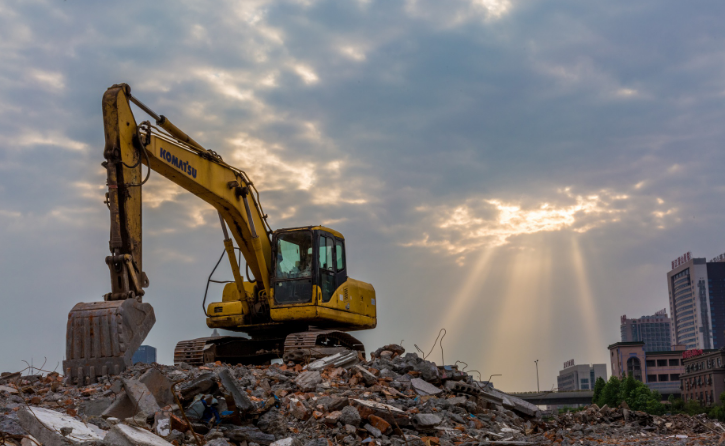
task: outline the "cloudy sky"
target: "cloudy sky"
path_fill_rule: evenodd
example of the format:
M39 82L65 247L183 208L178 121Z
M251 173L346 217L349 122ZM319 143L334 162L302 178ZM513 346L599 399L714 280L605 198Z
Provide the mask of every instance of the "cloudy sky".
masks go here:
M124 81L142 101L250 175L258 187L272 228L324 223L346 234L351 276L374 284L378 299L378 329L358 334L370 350L394 341L415 352L414 343L428 353L441 327L447 330L443 345L445 363L463 361L486 377L505 390L536 389L535 359L539 359L541 388L551 388L564 361L607 362L607 344L619 341L619 317L648 315L668 306L665 276L671 260L687 251L707 259L723 252L725 136L725 4L714 2L692 8L675 1L604 2L512 0L301 1L156 2L0 1L0 346L0 372L22 369L24 359L53 369L63 359L66 314L76 302L97 300L110 289L107 268L108 212L103 203L104 185L101 98L107 86ZM144 191L144 266L152 284L145 297L156 309L157 323L146 342L158 348L160 362L170 363L175 342L209 334L200 305L207 276L223 248L218 219L210 206L153 173ZM228 267L217 274L221 280L232 276ZM441 363L439 347L429 357Z

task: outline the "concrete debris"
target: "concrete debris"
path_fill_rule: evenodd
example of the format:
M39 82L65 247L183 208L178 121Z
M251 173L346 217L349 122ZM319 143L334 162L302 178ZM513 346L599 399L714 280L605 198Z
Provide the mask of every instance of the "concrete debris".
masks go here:
M225 389L232 397L235 406L240 414L246 414L255 408L255 406L244 391L240 389L234 379L231 375L229 370L225 368L219 371L218 375L222 385Z
M311 363L307 366L307 370L314 371L319 371L324 369L329 366L336 367L348 368L360 363L357 351L348 351L339 353L323 358L317 360Z
M433 385L422 379L418 378L414 378L410 381L412 386L418 395L436 395L443 392L443 390Z
M18 411L18 418L20 426L28 433L37 439L45 446L80 445L92 444L104 439L93 430L86 424L72 416L41 407L29 406Z
M135 379L122 379L123 386L127 396L129 397L132 402L145 417L148 417L152 416L161 409L153 394L145 384Z
M537 445L604 445L640 443L654 445L717 445L725 428L703 416L653 416L624 407L617 408L590 406L579 412L563 414L551 413L543 419L538 408L516 397L478 383L454 366L440 367L392 343L372 353L370 362L356 356L355 363L342 362L345 352L338 352L306 367L293 363L258 366L207 364L199 367L135 364L115 378L102 377L95 383L78 387L66 385L60 374L17 376L1 385L15 391L0 391L0 444L14 445L31 444L30 434L44 445L190 445L200 443L215 446L324 446L365 444L370 446ZM181 381L176 390L182 407L172 398L171 383Z
M302 392L310 392L315 390L318 384L320 384L322 381L321 375L319 371L307 371L300 373L294 381Z
M117 424L109 431L104 440L104 446L171 446L171 444L162 438L157 436L146 430L136 427L130 426L123 424Z
M175 403L171 389L172 381L168 378L156 368L149 368L139 379L149 390L158 403L161 407Z

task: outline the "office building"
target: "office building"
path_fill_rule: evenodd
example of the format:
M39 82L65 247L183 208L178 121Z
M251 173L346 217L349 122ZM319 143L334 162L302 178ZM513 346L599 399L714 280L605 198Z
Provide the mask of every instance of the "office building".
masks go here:
M672 342L685 345L689 349L716 349L725 347L725 253L708 262L703 258L693 258L690 251L671 263L672 270L667 273L668 290L670 305Z
M719 395L725 391L725 351L721 349L708 351L696 349L687 351L683 353L684 373L680 376L681 381L683 400L686 402L692 400L698 401L701 405L710 406L719 402Z
M645 342L637 342L619 342L609 346L612 375L622 379L627 378L630 374L637 380L643 382L652 390L658 391L666 399L671 393L677 397L681 394L680 389L680 377L684 370L684 366L681 360L685 347L681 345L674 345L669 351L645 351Z
M645 342L644 351L670 351L672 343L671 336L671 321L667 316L666 309L663 309L650 316L645 316L635 319L628 319L625 315L621 316L621 342Z
M156 348L146 345L141 345L138 349L134 354L132 359L133 364L139 363L143 363L150 364L156 362Z
M596 379L600 377L606 381L607 379L606 364L580 365L575 365L573 359L564 363L564 368L559 373L557 380L557 386L559 391L592 390Z

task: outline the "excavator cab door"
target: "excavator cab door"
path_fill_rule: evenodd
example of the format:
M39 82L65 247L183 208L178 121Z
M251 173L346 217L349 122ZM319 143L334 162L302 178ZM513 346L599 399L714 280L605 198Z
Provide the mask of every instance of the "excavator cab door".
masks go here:
M321 290L322 298L322 302L329 302L336 288L335 265L335 255L334 251L335 245L334 237L323 232L319 232L318 247L318 282Z

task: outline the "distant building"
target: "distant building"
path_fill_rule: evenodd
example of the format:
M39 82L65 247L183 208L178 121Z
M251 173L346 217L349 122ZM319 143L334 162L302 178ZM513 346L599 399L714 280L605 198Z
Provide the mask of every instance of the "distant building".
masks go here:
M645 351L645 342L638 341L636 342L619 342L609 346L612 375L622 380L631 374L637 380L643 382L652 390L657 390L665 399L671 394L680 396L680 375L685 371L681 359L685 346L675 344L670 351Z
M713 350L708 351L696 349L683 352L683 359L685 371L680 375L683 398L685 402L692 400L696 400L702 405L709 406L718 402L720 394L725 391L725 349Z
M667 274L671 318L671 335L673 343L686 345L687 349L716 349L725 347L725 253L708 262L703 258L693 258L691 252L688 252L671 263L671 269Z
M635 319L628 319L625 315L621 316L621 342L635 342L640 341L645 342L644 351L670 351L672 343L671 336L671 320L667 316L666 309L663 309L650 316L645 316Z
M596 379L600 377L607 381L606 364L580 365L575 365L573 359L564 363L564 368L559 373L557 380L558 391L592 390Z
M146 345L141 345L138 349L134 354L132 359L133 364L139 363L145 363L149 364L152 363L157 362L156 357L156 348Z

